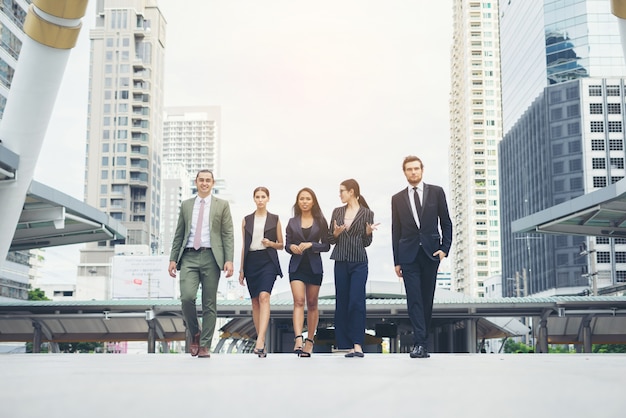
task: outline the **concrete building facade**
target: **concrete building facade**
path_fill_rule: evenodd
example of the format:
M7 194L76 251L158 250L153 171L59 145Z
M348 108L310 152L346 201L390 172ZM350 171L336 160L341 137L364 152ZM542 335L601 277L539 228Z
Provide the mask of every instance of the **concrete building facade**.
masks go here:
M454 22L453 45L451 53L450 146L451 199L454 228L453 248L452 289L474 297L485 297L484 280L501 271L498 166L497 146L502 136L501 119L498 1L480 1L454 0L453 5Z
M85 201L121 222L128 230L125 245L148 245L155 254L159 246L163 105L163 80L166 22L155 0L100 0L96 6L96 24L90 33L91 45L89 93L89 108L86 146ZM88 245L81 251L78 278L107 279L110 274L110 262L116 241L107 241Z

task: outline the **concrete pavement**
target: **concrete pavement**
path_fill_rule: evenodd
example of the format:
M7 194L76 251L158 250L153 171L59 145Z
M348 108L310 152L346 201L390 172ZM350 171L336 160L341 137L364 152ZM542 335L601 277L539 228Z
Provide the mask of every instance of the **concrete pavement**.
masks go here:
M290 354L270 354L264 360L250 354L215 354L209 359L194 358L184 354L0 354L0 418L43 417L232 417L372 417L401 416L428 417L574 417L623 418L626 414L626 355L542 354L433 354L430 359L410 359L408 354L366 354L365 358L345 359L342 354L315 354L309 360Z

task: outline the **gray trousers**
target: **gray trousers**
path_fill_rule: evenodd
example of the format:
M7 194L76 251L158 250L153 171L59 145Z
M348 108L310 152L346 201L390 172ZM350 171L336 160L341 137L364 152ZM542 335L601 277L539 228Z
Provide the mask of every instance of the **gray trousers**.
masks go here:
M187 328L192 336L201 331L200 346L210 348L215 328L217 313L217 291L221 271L210 249L202 249L197 251L191 250L185 251L181 259L180 282L180 288L183 317ZM202 287L201 299L202 313L202 325L199 325L196 304L196 298L200 283Z

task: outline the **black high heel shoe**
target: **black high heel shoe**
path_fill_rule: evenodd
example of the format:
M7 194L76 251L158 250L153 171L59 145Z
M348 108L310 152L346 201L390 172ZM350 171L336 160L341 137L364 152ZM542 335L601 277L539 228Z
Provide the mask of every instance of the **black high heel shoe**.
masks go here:
M300 357L309 358L310 358L312 353L314 344L314 340L307 338L305 340L305 346L307 341L311 343L311 352L307 352L303 350L301 354L300 353Z
M259 358L265 358L267 355L267 353L264 345L264 347L260 349L256 348L253 351L254 354L258 355Z
M303 346L297 346L293 351L293 353L299 356L303 353ZM298 338L304 339L303 335L298 335L294 337L294 343L296 342Z

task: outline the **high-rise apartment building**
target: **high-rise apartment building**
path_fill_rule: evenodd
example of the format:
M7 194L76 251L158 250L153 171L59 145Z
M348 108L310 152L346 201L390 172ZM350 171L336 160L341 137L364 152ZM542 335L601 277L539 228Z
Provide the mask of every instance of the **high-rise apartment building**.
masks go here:
M126 245L148 245L155 254L159 244L160 214L162 130L163 114L163 78L166 23L155 0L99 0L96 6L96 23L90 34L91 48L89 88L89 106L86 147L85 198L86 202L122 222L128 231ZM81 252L78 278L108 278L114 245L120 243L113 241L87 245Z
M190 188L195 188L194 178L199 169L207 169L212 170L217 179L220 174L219 170L221 147L220 135L221 123L221 108L217 106L205 106L203 107L169 107L165 109L165 117L163 127L163 161L183 164L191 177Z
M451 54L450 143L451 201L454 227L452 281L453 289L475 297L484 297L484 280L501 272L499 198L497 146L502 136L501 111L498 10L498 1L454 0L453 5L453 44Z
M204 106L202 107L169 107L165 109L165 115L163 127L163 170L162 193L163 199L161 225L161 242L160 251L164 254L169 254L179 212L181 202L195 193L195 177L198 171L202 169L212 170L216 179L216 183L213 192L218 194L223 191L224 182L219 179L219 171L221 144L220 138L221 120L221 108L217 106Z
M503 292L507 297L521 293L515 287L516 275L524 275L522 294L546 295L579 293L589 286L588 279L581 274L589 269L587 258L579 256L581 243L595 244L599 286L607 286L626 278L626 266L622 263L626 249L621 239L597 239L580 236L529 234L512 235L510 225L512 221L610 184L624 177L624 136L623 129L624 77L626 72L617 23L610 11L610 2L591 0L568 1L542 0L501 2L500 13L502 87L502 103L505 134L500 146L500 187L502 220Z

